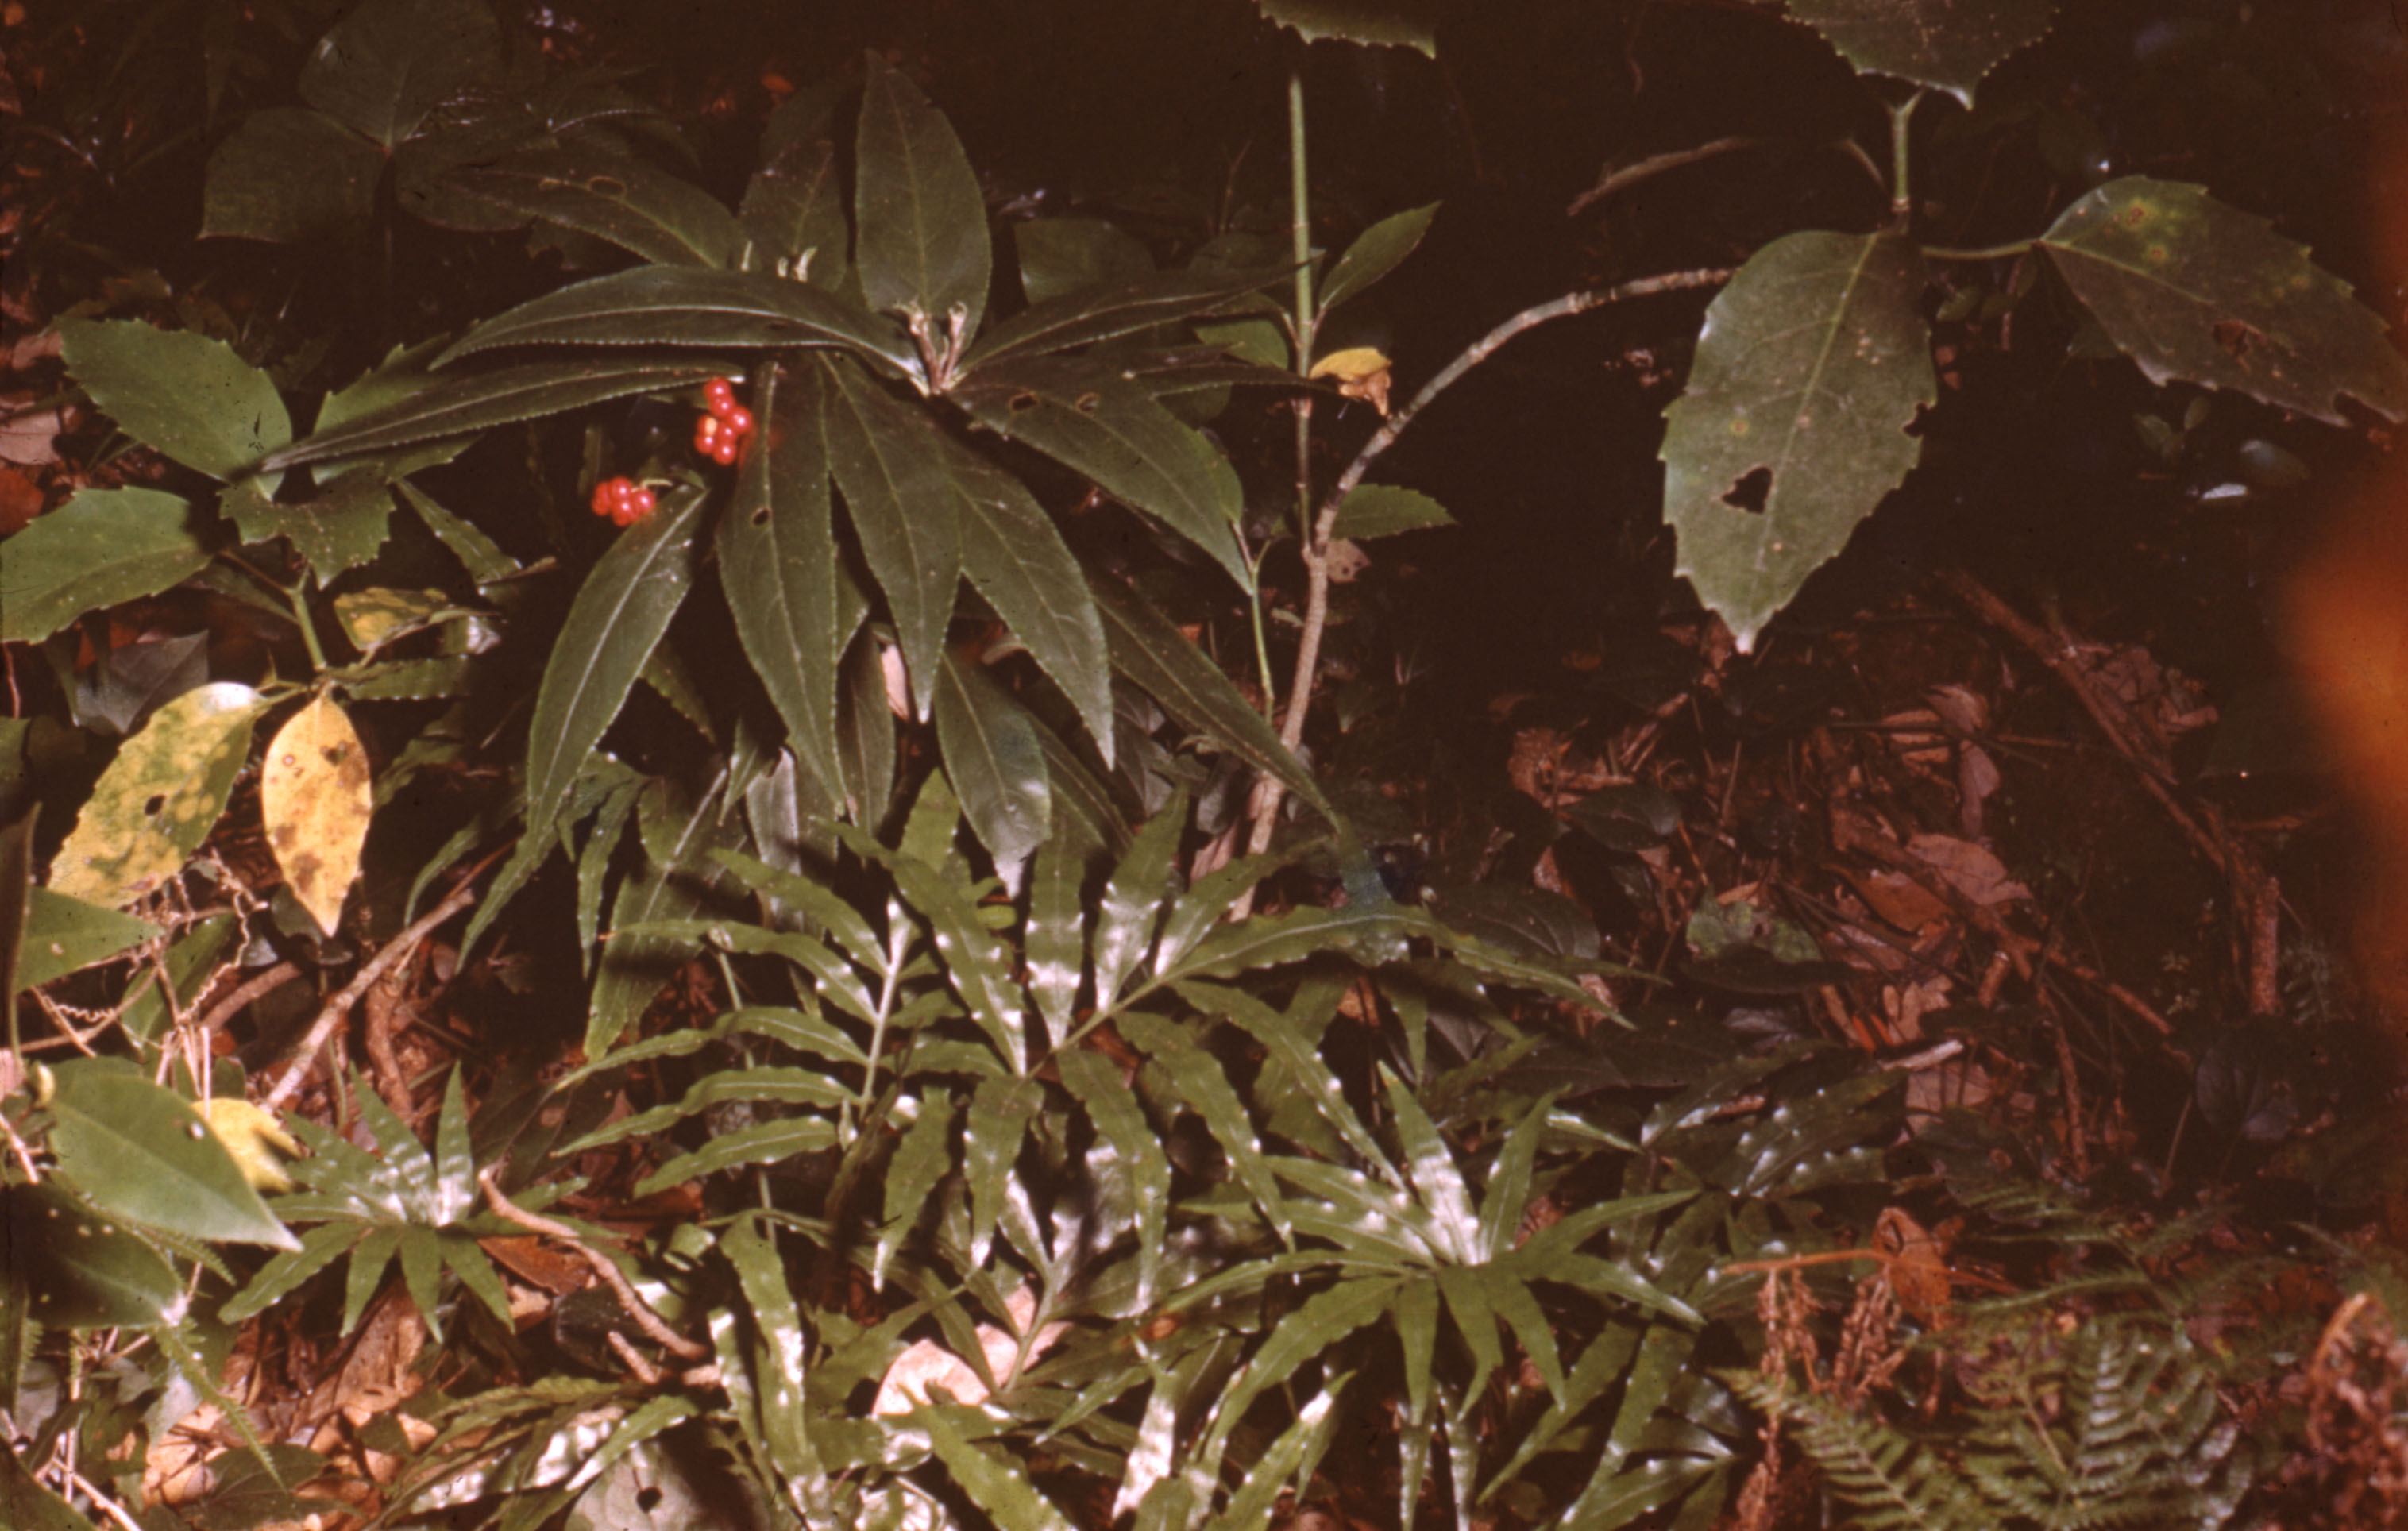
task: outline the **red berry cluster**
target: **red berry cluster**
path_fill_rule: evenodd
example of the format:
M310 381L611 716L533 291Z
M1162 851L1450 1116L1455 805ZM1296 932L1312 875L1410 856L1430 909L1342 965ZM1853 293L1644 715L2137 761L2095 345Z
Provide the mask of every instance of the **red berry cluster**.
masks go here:
M652 491L624 477L615 477L597 483L593 493L592 508L596 515L606 517L624 528L652 513L656 507L656 497Z
M695 451L724 465L736 462L743 439L752 432L754 422L752 413L736 401L732 383L725 378L714 378L705 383L704 391L708 412L697 419L694 440Z

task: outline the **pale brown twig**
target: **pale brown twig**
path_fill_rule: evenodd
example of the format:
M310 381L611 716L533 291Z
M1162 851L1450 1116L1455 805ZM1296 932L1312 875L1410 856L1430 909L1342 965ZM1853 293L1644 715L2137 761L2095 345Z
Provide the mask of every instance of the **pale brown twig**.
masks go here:
M1393 446L1406 427L1445 390L1514 336L1543 322L1635 298L1720 284L1734 275L1729 269L1699 269L1640 279L1607 289L1573 293L1516 313L1469 347L1424 386L1411 402L1396 411L1362 447L1325 498L1300 554L1308 575L1306 605L1281 732L1283 742L1292 752L1300 745L1316 677L1319 649L1328 618L1329 549L1342 503L1360 483L1368 469ZM1284 794L1283 784L1268 779L1254 804L1250 854L1268 851ZM1233 906L1230 918L1240 919L1251 909L1251 890Z
M318 1054L368 988L414 951L418 944L446 921L468 906L476 894L476 878L509 850L507 845L494 851L468 871L437 907L407 928L365 965L347 986L325 1004L300 1044L294 1061L260 1103L271 1111L282 1109L299 1090Z
M573 1229L563 1223L517 1207L501 1193L495 1178L498 1166L490 1164L479 1172L478 1180L494 1214L523 1229L565 1242L591 1267L646 1335L683 1360L701 1362L712 1354L709 1347L677 1333L641 1296L613 1262L583 1242Z

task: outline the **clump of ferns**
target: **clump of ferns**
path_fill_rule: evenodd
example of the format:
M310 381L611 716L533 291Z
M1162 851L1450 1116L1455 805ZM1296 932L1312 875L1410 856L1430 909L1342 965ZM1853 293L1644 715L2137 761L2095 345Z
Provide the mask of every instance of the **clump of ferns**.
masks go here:
M2253 1476L2236 1452L2241 1429L2218 1392L2215 1375L2180 1324L2150 1310L2088 1311L2072 1300L2026 1303L2017 1318L1942 1329L1912 1342L1885 1269L1861 1281L1827 1364L1816 1333L1820 1311L1795 1269L1770 1273L1759 1300L1767 1351L1756 1373L1725 1374L1737 1393L1764 1415L1762 1458L1742 1491L1734 1524L1742 1531L1766 1531L1817 1491L1848 1507L1852 1527L2065 1531L2113 1526L2220 1528L2229 1522ZM1926 1352L1933 1364L1918 1402L1902 1397L1899 1376L1910 1357Z

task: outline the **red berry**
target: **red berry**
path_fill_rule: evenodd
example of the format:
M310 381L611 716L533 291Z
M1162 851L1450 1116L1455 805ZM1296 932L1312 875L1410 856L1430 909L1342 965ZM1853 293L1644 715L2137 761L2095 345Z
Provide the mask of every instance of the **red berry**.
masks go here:
M622 504L626 492L634 487L625 478L612 478L598 482L593 491L592 508L597 516L615 516L618 507Z
M636 484L626 501L633 513L634 519L640 519L651 514L656 508L657 499L653 490Z
M735 436L729 436L723 438L709 453L714 460L724 465L733 465L738 459L740 443Z
M732 384L728 379L715 377L704 384L704 394L709 409L714 415L723 416L736 404Z
M724 436L724 423L717 416L704 415L697 418L694 437L695 450L702 455L712 455Z
M754 418L742 406L731 405L727 409L716 412L727 431L738 437L749 435L754 427Z

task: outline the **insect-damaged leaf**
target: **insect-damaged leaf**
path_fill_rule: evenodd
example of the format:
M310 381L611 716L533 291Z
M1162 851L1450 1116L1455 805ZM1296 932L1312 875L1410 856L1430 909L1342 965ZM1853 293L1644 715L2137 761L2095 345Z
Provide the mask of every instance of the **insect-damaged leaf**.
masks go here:
M2408 362L2389 339L2382 317L2355 300L2346 283L2309 261L2306 249L2276 234L2266 221L2219 203L2196 185L2128 176L2099 188L2068 207L2040 242L2070 287L2153 384L2178 379L2243 392L2266 403L2344 425L2340 398L2347 393L2393 421L2408 414Z
M1679 538L1678 572L1689 578L1702 601L1727 622L1743 651L1816 567L1839 552L1856 525L1916 463L1921 444L1906 430L1937 395L1927 329L1917 306L1924 284L1921 256L1911 243L1894 236L1808 232L1788 236L1757 251L1708 309L1688 389L1667 409L1665 515Z
M126 741L101 778L53 862L50 888L57 894L112 908L130 903L176 874L215 824L247 755L251 726L265 704L249 686L220 681L187 693L164 705L136 736Z

